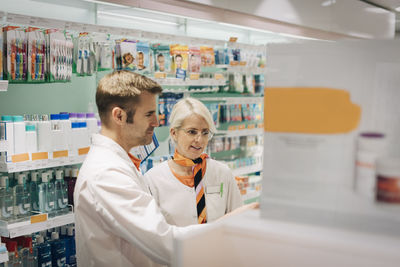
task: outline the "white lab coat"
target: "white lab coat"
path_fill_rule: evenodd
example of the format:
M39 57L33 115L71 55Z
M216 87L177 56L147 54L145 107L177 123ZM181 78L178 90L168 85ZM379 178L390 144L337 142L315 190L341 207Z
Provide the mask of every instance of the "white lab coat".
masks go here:
M167 160L151 169L145 174L145 178L149 185L151 192L165 217L168 223L179 226L184 226L197 224L197 218L196 195L194 187L190 187L183 184L174 176L169 167ZM224 164L213 159L207 158L206 172L203 178L203 182L205 187L205 196L207 211L207 221L211 222L221 217L225 214L243 205L242 199L237 185L231 170Z
M173 251L173 238L179 235L195 229L196 227L179 228L168 224L159 209L154 199L150 194L141 174L136 168L123 148L111 139L96 133L93 137L93 143L79 173L74 193L75 209L76 242L78 266L85 267L97 267L158 266L158 264L170 264Z

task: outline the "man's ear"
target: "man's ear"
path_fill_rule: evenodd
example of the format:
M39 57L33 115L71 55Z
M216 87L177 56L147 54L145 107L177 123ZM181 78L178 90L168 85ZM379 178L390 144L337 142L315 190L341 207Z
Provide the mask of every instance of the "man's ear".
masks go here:
M122 109L119 107L114 107L111 112L111 116L113 121L118 125L122 125L125 124L126 120L126 112Z

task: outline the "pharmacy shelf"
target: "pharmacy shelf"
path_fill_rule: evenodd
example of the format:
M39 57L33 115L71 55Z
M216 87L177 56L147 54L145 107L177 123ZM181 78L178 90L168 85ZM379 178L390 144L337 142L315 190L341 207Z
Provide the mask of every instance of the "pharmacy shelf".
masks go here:
M162 86L222 86L226 85L226 81L224 78L220 79L210 78L200 78L196 80L186 79L185 80L176 78L172 78L166 77L168 78L152 78L156 81Z
M0 172L6 172L10 173L17 172L27 171L46 168L52 168L62 166L79 164L84 161L86 155L81 155L77 156L64 157L53 159L47 159L31 161L32 160L14 163L6 163L4 162L0 163Z
M234 97L212 96L214 97L196 97L197 99L201 101L218 102L226 102L223 104L255 104L262 103L264 99L262 96L249 96L238 94L238 96Z
M214 93L218 92L219 88L217 87L206 87L194 88L196 89L191 88L189 89L184 87L180 88L179 88L173 87L175 88L163 88L163 93L191 93L189 94L196 93Z
M244 65L242 66L240 65L236 66L220 64L217 64L215 68L202 68L202 72L216 72L219 70L217 69L222 69L227 72L231 72L245 74L265 74L266 72L266 68L257 67Z
M264 132L262 128L256 128L254 129L233 130L220 130L216 133L219 135L230 136L230 137L237 136L243 136L256 135L260 135Z
M46 220L34 223L32 223L33 220L11 223L10 224L6 221L0 221L0 235L6 237L12 238L25 235L29 235L33 233L65 225L69 224L74 223L74 215L72 212L67 214L59 216L53 218L49 218Z
M248 166L237 168L232 170L234 176L239 176L251 173L262 171L262 165L263 164L259 163L257 164L256 164Z
M247 193L243 195L242 194L242 199L244 203L244 204L248 204L254 202L258 202L261 195L261 191L251 190L247 190Z
M9 259L7 251L6 252L0 253L0 263L3 263L8 261Z
M0 92L3 91L4 91L4 92L8 90L8 81L6 80L0 80Z

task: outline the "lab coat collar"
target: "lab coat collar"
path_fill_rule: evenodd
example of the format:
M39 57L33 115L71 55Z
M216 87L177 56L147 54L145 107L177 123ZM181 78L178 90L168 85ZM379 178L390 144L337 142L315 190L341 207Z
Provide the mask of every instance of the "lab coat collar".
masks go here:
M92 139L92 145L95 146L105 147L105 148L109 149L114 152L123 159L127 161L130 164L132 164L132 166L136 171L136 168L130 158L127 152L116 142L112 139L108 137L101 134L93 134Z

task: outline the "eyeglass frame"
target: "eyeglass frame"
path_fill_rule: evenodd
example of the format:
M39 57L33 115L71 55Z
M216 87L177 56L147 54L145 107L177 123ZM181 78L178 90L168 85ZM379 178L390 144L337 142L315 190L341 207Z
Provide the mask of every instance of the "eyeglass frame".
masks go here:
M179 130L183 130L185 133L187 135L191 137L197 137L199 134L199 132L200 132L200 136L200 137L204 137L203 132L203 131L199 131L200 130L193 128L184 128L178 127L175 129ZM210 141L214 135L214 133L210 130L208 128L207 132L208 130L207 136L207 140ZM197 133L193 136L192 134L188 133L188 131L196 131Z

